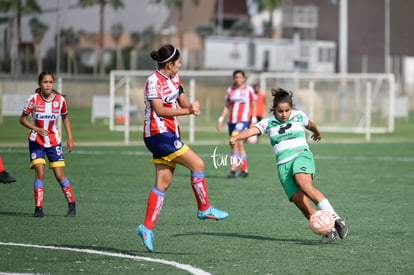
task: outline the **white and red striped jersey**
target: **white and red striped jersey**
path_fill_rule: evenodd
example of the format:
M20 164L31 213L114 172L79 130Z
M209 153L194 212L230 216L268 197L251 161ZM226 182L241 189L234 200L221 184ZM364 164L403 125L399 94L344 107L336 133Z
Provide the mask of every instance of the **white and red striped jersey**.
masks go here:
M145 111L144 131L143 136L147 137L166 132L174 133L178 136L180 136L180 131L178 121L176 116L172 117L162 117L158 116L151 106L150 100L162 100L164 107L172 109L178 109L178 104L177 100L180 95L184 93L179 76L176 74L170 78L166 76L158 70L149 76L145 84L145 93L144 97L146 106Z
M28 98L25 104L23 111L26 114L31 114L32 118L32 123L37 127L42 128L49 131L48 136L43 136L39 135L36 131L32 130L30 131L28 139L37 143L44 147L49 148L57 145L61 143L61 135L58 130L56 123L59 115L67 115L67 108L66 103L64 97L57 93L53 92L54 96L52 100L46 101L38 91Z
M243 121L250 121L251 111L251 107L250 109L251 102L256 101L256 96L254 91L252 87L247 85L242 85L244 86L238 88L233 86L228 88L225 97L225 101L230 103L231 107L229 117L229 123L235 123Z

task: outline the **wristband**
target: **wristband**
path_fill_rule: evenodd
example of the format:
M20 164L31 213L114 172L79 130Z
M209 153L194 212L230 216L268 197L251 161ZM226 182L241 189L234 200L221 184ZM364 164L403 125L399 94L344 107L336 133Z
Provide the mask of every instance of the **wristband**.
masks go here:
M252 117L251 120L252 123L257 123L258 122L257 117Z
M223 122L224 119L221 115L218 119L218 122Z

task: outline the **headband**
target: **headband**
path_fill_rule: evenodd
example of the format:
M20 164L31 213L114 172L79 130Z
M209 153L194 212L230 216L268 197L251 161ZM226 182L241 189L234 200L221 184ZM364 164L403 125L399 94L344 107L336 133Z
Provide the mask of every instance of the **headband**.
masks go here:
M176 53L176 49L174 46L174 50L171 56L164 60L159 62L160 63L165 63L172 59Z

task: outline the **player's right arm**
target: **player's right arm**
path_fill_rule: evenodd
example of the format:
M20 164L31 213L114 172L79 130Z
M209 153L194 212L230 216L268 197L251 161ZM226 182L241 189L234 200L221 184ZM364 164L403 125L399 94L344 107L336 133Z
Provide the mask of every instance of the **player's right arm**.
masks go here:
M221 115L218 120L217 126L217 130L220 131L223 123L224 119L226 116L230 108L230 102L228 101L226 101Z
M244 140L256 135L258 135L261 133L259 129L257 127L253 126L252 127L243 131L235 136L231 136L230 139L229 144L232 146L234 146L238 140L239 141Z
M40 135L43 136L48 136L49 132L48 130L38 127L32 124L28 119L29 114L27 114L24 112L23 111L19 121L20 123L21 124L27 128L36 132Z

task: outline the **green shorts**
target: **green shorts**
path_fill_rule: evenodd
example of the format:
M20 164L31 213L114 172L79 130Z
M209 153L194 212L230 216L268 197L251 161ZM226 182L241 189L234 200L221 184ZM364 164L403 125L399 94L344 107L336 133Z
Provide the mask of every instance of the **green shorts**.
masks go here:
M292 160L282 164L277 165L279 178L287 196L289 201L295 192L296 193L299 189L297 185L294 180L294 175L298 173L302 173L314 175L315 173L315 164L314 159L312 154L309 150L305 150L300 153L297 157Z

